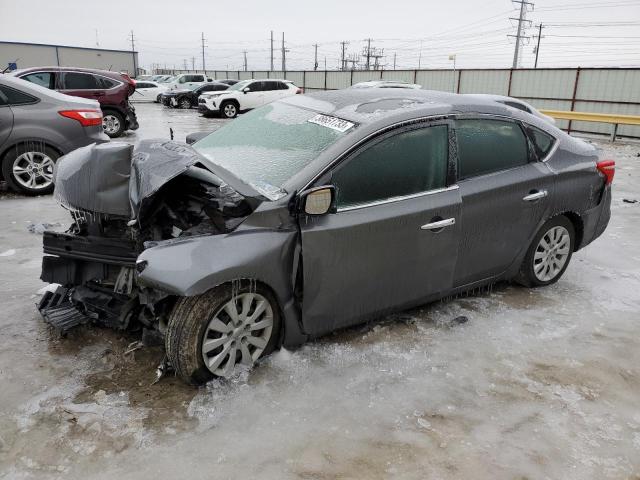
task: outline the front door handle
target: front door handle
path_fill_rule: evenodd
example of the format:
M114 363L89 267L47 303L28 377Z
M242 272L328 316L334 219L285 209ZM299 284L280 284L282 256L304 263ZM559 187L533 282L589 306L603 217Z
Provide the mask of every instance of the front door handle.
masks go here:
M448 226L451 226L455 224L455 218L447 218L449 219L445 219L429 223L421 226L421 230L438 230Z
M524 197L523 198L524 201L533 202L531 201L536 201L543 198L547 196L547 194L548 194L546 190L543 190L539 191L533 191L529 194Z

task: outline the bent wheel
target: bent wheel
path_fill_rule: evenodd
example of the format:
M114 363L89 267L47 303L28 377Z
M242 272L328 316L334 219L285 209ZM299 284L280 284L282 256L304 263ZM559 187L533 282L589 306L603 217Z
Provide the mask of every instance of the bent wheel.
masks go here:
M165 339L168 358L178 375L187 382L193 384L202 384L214 377L231 377L239 366L250 367L261 357L273 351L276 345L280 326L280 316L274 297L266 288L258 286L251 290L248 281L246 286L234 290L231 285L223 285L196 297L185 297L178 301L170 317Z
M536 235L526 255L516 280L523 285L531 287L547 285L558 281L568 266L575 246L575 230L570 220L566 217L561 215L551 219L544 224Z

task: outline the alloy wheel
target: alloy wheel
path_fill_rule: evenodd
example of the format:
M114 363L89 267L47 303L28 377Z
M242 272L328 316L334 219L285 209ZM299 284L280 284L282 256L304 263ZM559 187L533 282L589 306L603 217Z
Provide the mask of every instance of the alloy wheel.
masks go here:
M54 161L45 153L34 151L22 153L14 159L12 170L15 181L24 187L33 190L41 190L50 186L53 181L53 177Z
M237 364L251 366L260 356L268 344L273 327L273 312L270 302L263 296L257 293L245 293L234 296L216 312L207 325L202 342L202 356L205 364L210 371L217 376L228 377L232 374Z
M228 118L233 118L236 114L236 109L235 105L231 104L227 104L226 106L225 104L224 110L225 116Z
M543 282L547 282L552 280L561 273L570 255L571 239L569 232L564 226L554 226L547 231L540 239L533 257L533 270L537 279Z

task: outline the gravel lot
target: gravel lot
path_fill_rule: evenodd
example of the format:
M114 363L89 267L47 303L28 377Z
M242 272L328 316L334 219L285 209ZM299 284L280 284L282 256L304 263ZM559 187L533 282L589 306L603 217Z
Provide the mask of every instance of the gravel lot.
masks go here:
M551 287L532 290L497 284L491 291L440 302L333 335L292 352L282 351L230 381L216 381L196 391L172 377L151 386L162 352L156 347L125 353L136 338L104 329L80 328L61 338L42 322L35 308L40 282L41 236L32 226L45 222L64 229L69 217L50 197L31 198L0 194L0 478L128 479L183 478L340 479L354 478L531 479L640 478L640 203L625 203L623 199L640 200L640 144L599 144L617 163L611 224L603 236L574 257L562 281ZM192 131L216 129L223 120L201 118L195 111L169 110L154 104L137 106L141 129L124 140L168 136L170 126L179 140ZM451 321L462 314L470 320L459 326Z

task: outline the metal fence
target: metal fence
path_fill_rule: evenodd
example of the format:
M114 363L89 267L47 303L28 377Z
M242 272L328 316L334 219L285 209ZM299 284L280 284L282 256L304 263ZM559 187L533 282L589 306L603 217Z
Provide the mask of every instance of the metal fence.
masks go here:
M517 97L541 109L634 115L640 115L640 68L547 68L543 69L479 69L445 70L301 71L206 71L214 79L281 78L291 80L307 92L345 88L359 82L373 80L400 80L419 84L425 89L462 93L489 93ZM558 126L569 131L588 133L609 134L612 125L600 123L560 120ZM619 127L618 136L640 138L640 126L625 125ZM166 73L190 73L185 70Z

